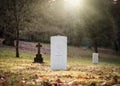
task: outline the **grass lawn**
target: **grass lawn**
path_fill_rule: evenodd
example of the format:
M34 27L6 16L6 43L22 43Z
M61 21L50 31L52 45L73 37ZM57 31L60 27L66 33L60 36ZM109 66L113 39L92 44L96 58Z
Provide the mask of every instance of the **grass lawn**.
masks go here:
M111 86L119 84L118 86L120 86L120 60L119 56L117 56L106 54L100 54L100 60L99 64L92 64L91 55L89 55L93 52L89 50L84 50L84 51L77 48L69 47L68 54L68 69L65 71L54 71L50 70L50 57L47 55L43 55L45 64L32 63L35 56L34 54L29 52L25 52L21 51L20 56L20 58L16 58L15 55L15 51L8 48L1 48L0 51L0 86ZM80 52L79 54L78 50L80 50ZM77 52L75 52L76 50L77 50ZM60 84L58 85L55 84Z

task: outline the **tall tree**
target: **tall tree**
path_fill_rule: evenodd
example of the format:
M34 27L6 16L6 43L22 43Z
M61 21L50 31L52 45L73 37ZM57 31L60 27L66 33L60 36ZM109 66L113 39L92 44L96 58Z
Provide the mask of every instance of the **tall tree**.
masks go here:
M88 8L85 9L85 13L83 14L87 13L86 14L84 17L85 27L88 34L88 36L93 42L94 51L97 53L98 51L98 46L100 46L102 42L102 45L105 44L110 46L112 43L110 43L114 40L113 38L114 34L112 33L114 33L113 29L114 29L112 25L113 25L110 19L110 16L109 16L107 7L108 3L106 3L106 0L90 0Z
M7 24L5 21L5 26L8 27L12 26L10 27L12 28L5 28L8 29L10 31L14 31L16 32L12 34L15 34L16 44L16 57L19 57L19 40L20 30L21 30L27 26L27 22L28 24L30 19L29 13L30 15L30 5L32 0L27 1L25 0L4 0L5 4L4 2L4 6L5 10L4 9L5 13L5 17L7 17L7 20L5 20L9 23Z
M116 51L120 50L120 9L119 11L120 7L120 1L118 0L112 0L111 3L110 11L112 19L114 23L116 31L116 35L114 43L115 49Z

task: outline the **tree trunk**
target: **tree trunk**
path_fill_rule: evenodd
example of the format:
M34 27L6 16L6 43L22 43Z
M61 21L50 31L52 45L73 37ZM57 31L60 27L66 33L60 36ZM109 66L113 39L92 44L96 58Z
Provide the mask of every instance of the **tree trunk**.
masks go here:
M17 2L18 1L14 0L13 5L14 3L14 14L16 25L15 24L16 34L16 57L19 57L19 20L20 22L18 13L17 8Z
M16 57L19 57L19 28L16 28Z
M98 53L98 49L97 42L98 41L94 40L93 45L95 53Z

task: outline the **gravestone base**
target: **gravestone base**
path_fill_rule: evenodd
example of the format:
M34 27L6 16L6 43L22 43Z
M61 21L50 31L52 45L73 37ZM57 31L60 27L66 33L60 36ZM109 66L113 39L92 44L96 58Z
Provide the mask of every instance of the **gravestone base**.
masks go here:
M34 59L34 63L44 63L43 60L42 55L40 54L36 54L36 57Z
M99 58L98 57L98 53L93 53L92 60L93 64L98 64Z

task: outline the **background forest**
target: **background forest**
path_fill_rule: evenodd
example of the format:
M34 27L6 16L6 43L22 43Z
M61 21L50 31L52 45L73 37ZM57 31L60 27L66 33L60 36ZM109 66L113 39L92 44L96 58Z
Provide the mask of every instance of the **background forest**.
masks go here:
M83 0L79 6L77 7L71 7L67 5L66 6L65 0L4 0L0 0L0 37L1 37L6 39L2 42L5 44L14 46L14 40L18 40L33 41L49 43L50 41L50 36L57 35L63 35L68 37L68 43L69 45L80 46L85 46L89 47L94 46L96 52L97 52L96 48L99 47L111 48L116 50L116 51L120 50L120 9L120 1L114 0ZM16 45L18 44L20 43L16 43Z

